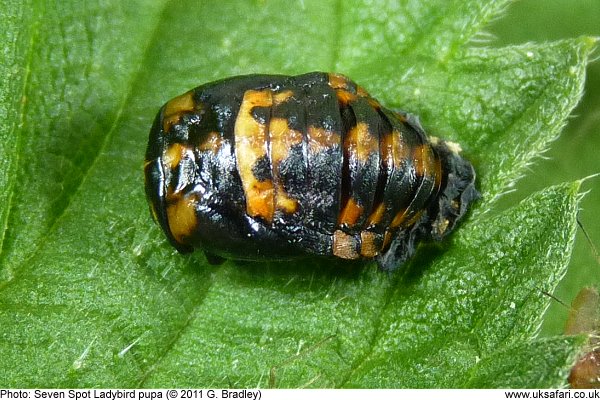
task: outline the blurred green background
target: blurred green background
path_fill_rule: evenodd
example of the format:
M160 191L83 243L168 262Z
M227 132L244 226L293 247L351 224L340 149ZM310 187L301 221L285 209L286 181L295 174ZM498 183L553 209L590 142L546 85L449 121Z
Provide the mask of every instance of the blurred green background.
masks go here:
M505 208L524 198L528 194L551 184L578 179L600 172L600 62L596 61L589 65L584 97L560 137L545 155L548 159L539 159L531 167L524 178L515 186L516 190L501 199L499 206ZM491 45L517 44L529 41L539 42L586 35L600 36L600 0L521 0L511 6L504 17L489 26L488 31L496 36ZM579 228L571 263L567 274L554 295L568 305L582 287L592 285L600 286L600 260L596 259L591 246ZM579 218L596 248L600 247L600 195L600 177L588 180L584 185L584 190L590 190L581 203ZM569 309L555 301L548 310L541 334L548 335L562 333ZM600 57L600 52L597 48L594 59Z

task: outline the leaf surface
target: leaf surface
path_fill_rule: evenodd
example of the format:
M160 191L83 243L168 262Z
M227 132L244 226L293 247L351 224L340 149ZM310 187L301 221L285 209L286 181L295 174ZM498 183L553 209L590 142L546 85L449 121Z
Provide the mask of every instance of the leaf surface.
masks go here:
M467 46L469 41L508 1L365 2L351 7L340 1L304 1L176 2L137 0L133 1L33 2L0 11L3 26L8 26L1 71L14 71L0 80L2 157L0 226L4 226L0 270L0 386L111 387L217 386L336 387L478 386L495 367L491 357L525 348L544 357L534 338L541 315L549 300L541 291L551 292L564 272L574 236L578 183L549 188L509 211L496 215L485 212L554 138L580 95L586 62L595 41L585 38L496 49ZM348 74L388 106L417 113L430 133L457 141L476 166L483 198L461 230L442 247L425 246L405 271L389 276L370 266L360 268L322 262L246 264L235 261L211 268L200 253L186 257L177 255L151 220L144 197L141 169L149 126L159 106L166 100L204 82L239 73L301 73L313 70L333 70ZM560 385L579 342L557 338L547 364L529 372L531 384ZM531 358L504 357L497 370L525 371ZM519 385L526 380L500 374L493 386Z

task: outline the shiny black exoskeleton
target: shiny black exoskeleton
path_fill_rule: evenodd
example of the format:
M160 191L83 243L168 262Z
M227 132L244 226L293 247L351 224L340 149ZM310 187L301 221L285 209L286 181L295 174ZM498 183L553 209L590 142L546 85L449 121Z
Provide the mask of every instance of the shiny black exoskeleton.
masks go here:
M475 173L470 163L460 156L460 147L453 143L427 137L417 119L411 115L386 109L363 89L342 75L317 72L296 76L264 75L240 76L205 84L167 102L160 110L151 129L145 164L146 191L154 218L159 222L170 242L182 253L201 247L207 255L241 259L286 259L310 255L331 256L347 259L376 259L382 269L391 270L407 260L420 240L440 240L452 231L478 193L474 187Z

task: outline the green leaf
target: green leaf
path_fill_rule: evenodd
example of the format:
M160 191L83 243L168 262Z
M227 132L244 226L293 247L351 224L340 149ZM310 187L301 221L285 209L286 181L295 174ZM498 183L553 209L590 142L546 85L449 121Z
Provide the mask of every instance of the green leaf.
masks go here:
M503 348L483 360L468 381L467 386L471 388L496 388L508 386L522 388L556 387L558 382L564 382L570 371L569 366L576 362L575 354L567 349L574 346L581 346L586 340L582 337L571 337L565 338L555 337L539 339L530 342L524 341L517 344L513 347ZM570 361L562 368L556 368L557 365L565 364L565 359ZM520 368L512 368L517 364ZM543 369L546 373L540 374Z
M18 158L17 147L23 122L24 106L26 99L23 87L27 81L30 67L31 55L27 38L32 36L32 31L23 23L26 19L26 10L20 1L11 1L5 4L5 9L2 16L3 28L0 34L0 47L4 60L0 65L0 118L3 122L0 127L0 179L0 239L2 244L7 227L9 213L15 184Z
M530 193L544 187L578 177L590 176L600 171L597 150L600 146L600 63L594 62L587 69L583 96L566 128L559 138L544 155L544 159L534 163L528 171L524 179L518 182L514 192L499 201L498 206L508 205L518 201ZM500 43L520 43L526 41L544 41L590 34L600 37L600 2L593 0L524 0L515 3L508 14L491 25L488 30L499 38ZM600 275L598 271L599 257L591 250L590 241L598 248L600 244L600 224L596 224L600 217L600 181L593 179L586 185L591 191L582 201L578 218L591 240L587 240L583 232L579 230L568 272L554 294L557 298L569 305L581 288L593 284L600 287ZM569 309L558 302L553 302L546 313L541 335L553 335L563 332Z
M117 387L159 386L396 387L439 387L560 385L581 343L557 337L546 348L534 337L549 299L543 292L552 292L565 270L574 237L579 182L550 188L508 211L495 215L490 210L496 197L507 189L557 134L581 93L585 66L595 40L584 38L496 49L467 46L470 39L509 2L503 1L366 2L351 6L339 1L177 1L47 1L18 2L0 11L5 58L0 59L0 132L2 157L0 223L2 242L0 264L0 386ZM171 97L209 80L240 73L299 73L313 70L335 70L349 75L387 105L417 113L430 133L458 141L476 166L483 198L464 226L442 247L424 246L406 269L390 276L377 271L373 265L363 267L321 262L252 264L231 261L218 268L207 266L202 255L182 256L175 253L151 219L144 199L141 169L149 126L159 106ZM548 362L531 365L536 358Z
M504 356L505 363L496 363L497 353L515 352L515 343L522 348L533 337L542 320L541 312L549 303L547 293L551 293L566 270L576 226L577 198L578 183L550 188L532 196L519 205L495 217L480 218L461 230L455 237L455 245L440 258L431 259L429 254L423 254L421 262L413 262L407 276L394 290L381 317L381 327L376 333L377 341L349 378L353 385L372 386L371 381L385 387L396 386L395 382L406 382L419 387L435 386L458 387L466 385L465 376L479 373L481 359L487 374L492 367L497 371L510 369L515 373L504 381L496 380L499 387L515 386L520 375L530 375L532 384L547 380L547 376L561 371L565 379L565 356L562 367L553 363L540 369L541 361L558 355L545 353L548 349L542 346L537 347L536 358L512 358ZM557 352L572 359L577 352L564 347ZM551 382L555 386L560 380Z

